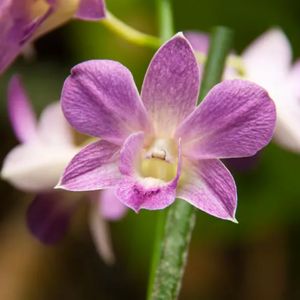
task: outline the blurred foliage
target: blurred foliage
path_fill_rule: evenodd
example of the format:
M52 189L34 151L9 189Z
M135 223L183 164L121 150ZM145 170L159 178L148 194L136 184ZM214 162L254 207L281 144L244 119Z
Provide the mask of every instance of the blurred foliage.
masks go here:
M289 152L272 143L262 152L253 169L243 173L234 172L238 188L239 202L237 213L238 225L217 219L199 212L191 249L191 254L182 294L182 299L262 299L300 299L299 285L300 247L299 239L300 229L300 187L299 183L300 155ZM105 267L95 253L85 222L80 221L81 226L85 225L79 236L75 229L64 242L58 246L58 250L52 250L59 259L53 259L64 267L56 267L53 277L58 276L60 283L52 279L46 291L53 289L51 294L44 292L35 299L88 299L142 299L145 291L153 239L156 216L155 212L142 211L139 215L130 212L124 220L112 224L112 234L118 262L114 268ZM8 80L13 73L20 73L37 112L41 111L46 104L59 99L61 87L72 66L81 61L91 59L112 59L120 61L132 71L139 89L148 64L153 54L152 50L131 45L110 33L99 24L74 21L40 39L36 44L36 60L27 62L21 57L0 80L1 159L17 143L9 124L6 109L6 88ZM240 51L262 32L275 25L280 27L285 31L291 42L295 57L300 57L300 1L284 0L263 1L259 0L245 1L231 0L227 1L215 0L206 1L188 0L174 0L175 25L178 31L190 30L209 31L213 25L227 25L235 30L235 48ZM114 14L135 27L154 35L157 31L156 25L154 1L147 0L107 0L107 6ZM7 184L1 181L0 225L9 219L12 213L22 199L22 193L17 192ZM264 258L258 266L254 277L268 267L266 285L260 293L260 286L246 279L250 269L248 258L255 259L254 264ZM283 279L278 279L283 286L275 297L271 295L272 290L280 289L280 284L274 286L272 277L277 272L281 272ZM270 262L266 253L275 253ZM277 264L283 259L283 270L278 271L282 266ZM274 271L272 263L279 267ZM216 289L214 285L218 285L220 290Z

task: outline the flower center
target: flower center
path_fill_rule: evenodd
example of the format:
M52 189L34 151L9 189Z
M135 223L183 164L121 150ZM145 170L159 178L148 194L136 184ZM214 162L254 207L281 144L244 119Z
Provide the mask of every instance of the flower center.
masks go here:
M140 166L139 170L141 176L145 178L150 177L162 180L166 182L172 180L176 176L178 156L177 145L173 140L169 139L155 139L151 145L145 149L140 162Z

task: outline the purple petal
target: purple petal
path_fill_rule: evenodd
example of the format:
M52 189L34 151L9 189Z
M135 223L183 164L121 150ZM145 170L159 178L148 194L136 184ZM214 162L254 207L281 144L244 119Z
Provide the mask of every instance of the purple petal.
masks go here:
M207 159L216 158L228 158L252 156L269 142L272 137L274 129L276 117L275 107L267 92L262 88L255 84L247 81L239 80L229 80L216 85L208 94L203 101L198 107L183 123L177 131L176 136L182 138L183 152L184 154L194 158L203 158Z
M191 161L184 170L186 171L186 176L183 183L180 186L177 193L177 197L185 200L201 210L218 218L235 221L235 213L237 205L237 195L236 186L233 178L230 173L222 163L218 160L201 160L199 161Z
M148 68L143 84L141 97L152 119L157 136L171 136L179 123L189 114L193 111L198 97L200 80L199 68L191 46L181 33L173 38L162 46L155 55Z
M66 195L62 193L56 192L51 193L43 194L38 194L32 202L29 207L27 213L27 223L30 230L40 241L46 244L50 244L55 243L62 239L68 229L70 222L71 217L79 202L74 199L68 199Z
M89 191L109 188L115 185L121 175L118 169L117 161L119 157L119 147L106 141L102 140L88 145L75 156L66 168L61 180L57 187L58 188L74 191Z
M144 137L143 133L134 133L126 140L121 151L120 160L120 170L123 176L118 185L116 191L116 195L122 203L137 212L141 209L156 210L165 208L175 201L176 193L176 188L180 176L181 166L181 154L179 153L178 157L177 174L172 180L168 182L155 178L149 177L143 178L138 175L135 165L143 147Z
M1 42L0 49L0 73L2 73L13 61L21 52L25 43L29 41L40 27L54 10L51 6L38 16L33 16L31 11L32 7L30 7L36 3L30 3L33 1L9 1L5 0L1 3L0 12L0 38Z
M85 20L97 20L105 17L106 13L105 4L104 0L80 0L79 7L76 13L76 17Z
M274 28L268 31L255 40L241 55L245 65L246 73L248 79L260 84L267 88L271 84L281 84L281 81L284 80L287 75L291 64L292 54L290 43L282 30Z
M65 81L61 98L63 111L70 124L79 131L86 134L102 138L121 145L123 141L131 132L142 130L147 130L148 126L147 116L131 74L129 70L122 65L116 62L107 60L92 60L79 64L72 69L71 74Z
M102 191L101 191L99 199L99 206L100 212L105 219L113 221L121 219L125 215L127 211L127 207L122 203L121 203L117 197L116 198L115 191L112 189L107 189Z
M23 45L31 39L43 23L53 14L55 10L54 7L50 6L42 15L36 18L30 22L27 26L23 28L23 36L21 41L20 42L21 45Z
M184 32L184 36L187 38L191 45L194 50L199 52L205 54L208 52L209 44L209 35L205 33L193 31L187 31L189 32Z
M16 136L20 142L27 142L35 138L37 133L36 124L36 117L34 113L31 105L29 101L21 81L18 76L13 76L9 83L8 92L8 110L11 123Z

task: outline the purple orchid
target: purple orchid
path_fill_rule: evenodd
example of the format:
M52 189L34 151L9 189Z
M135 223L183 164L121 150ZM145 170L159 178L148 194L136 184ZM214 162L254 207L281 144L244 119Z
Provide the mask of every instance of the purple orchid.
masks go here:
M4 71L20 53L28 43L43 34L59 26L74 17L86 20L97 20L105 17L105 4L104 0L16 0L2 0L0 4L0 55L0 74Z
M295 152L300 152L300 93L299 85L300 75L300 59L296 63L292 64L292 51L291 46L286 36L283 31L277 28L273 28L262 35L253 42L243 51L238 59L240 60L240 71L229 66L224 74L224 79L243 78L254 82L265 88L270 94L275 103L277 112L277 121L274 135L274 139L277 143L285 148ZM184 33L191 43L195 51L205 54L207 51L209 43L209 39L207 35L203 33L193 32ZM237 56L232 54L231 58L237 59Z
M1 177L9 182L17 188L24 191L37 193L27 212L27 223L32 233L41 241L47 244L55 243L63 237L69 226L70 220L73 214L78 207L83 195L54 191L53 188L59 179L66 165L80 148L74 144L72 132L61 111L59 103L49 105L43 112L38 123L19 77L13 77L9 85L8 96L9 114L14 131L21 144L12 149L5 159L1 172ZM100 193L90 193L91 210L90 217L91 232L94 237L95 243L99 252L106 261L111 261L113 251L109 251L109 235L104 229L106 225L104 220L116 220L122 217L127 209L108 190Z
M233 177L219 159L253 155L269 142L273 133L276 116L274 104L264 89L253 83L240 80L225 81L215 86L198 107L196 106L199 90L199 68L191 46L182 34L178 34L159 49L152 60L146 74L140 98L132 76L129 70L119 63L107 60L91 60L75 66L66 80L62 91L61 102L65 116L72 126L80 132L102 139L87 146L76 155L67 167L58 185L59 188L74 191L87 191L105 189L112 189L122 203L137 212L141 209L155 210L164 208L173 203L176 197L187 201L196 207L214 216L234 221L237 202L236 186Z

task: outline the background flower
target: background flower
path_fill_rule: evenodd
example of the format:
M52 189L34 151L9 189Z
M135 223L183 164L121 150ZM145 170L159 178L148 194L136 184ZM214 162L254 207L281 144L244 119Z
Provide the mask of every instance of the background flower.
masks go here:
M28 43L45 33L68 21L75 16L75 17L86 20L97 20L105 17L105 5L104 0L26 0L22 1L16 0L3 0L0 4L0 38L1 42L0 47L0 74L4 71L20 53Z
M254 82L265 88L275 102L277 110L277 123L274 138L279 144L288 149L296 152L300 152L300 103L299 85L300 75L300 62L292 63L292 53L291 46L285 34L281 29L273 28L268 31L251 43L240 55L241 60L234 55L228 60L228 67L224 75L224 79L243 78ZM203 33L191 32L187 32L186 35L195 50L201 53L207 53L209 41L208 36ZM239 66L232 61L236 60Z
M53 190L66 165L80 148L74 144L74 139L71 129L64 118L59 103L49 105L43 112L38 123L19 77L13 77L10 83L8 94L9 113L15 133L21 144L15 147L6 157L1 172L2 178L8 181L20 190L38 193L28 208L27 221L29 228L38 239L48 244L54 243L60 240L68 229L71 217L79 205L83 195L78 195L59 192ZM110 220L120 219L125 213L124 207L108 192L104 191L103 195L97 194L91 194L91 203L90 224L98 251L107 262L111 262L113 257L106 225L103 218Z

